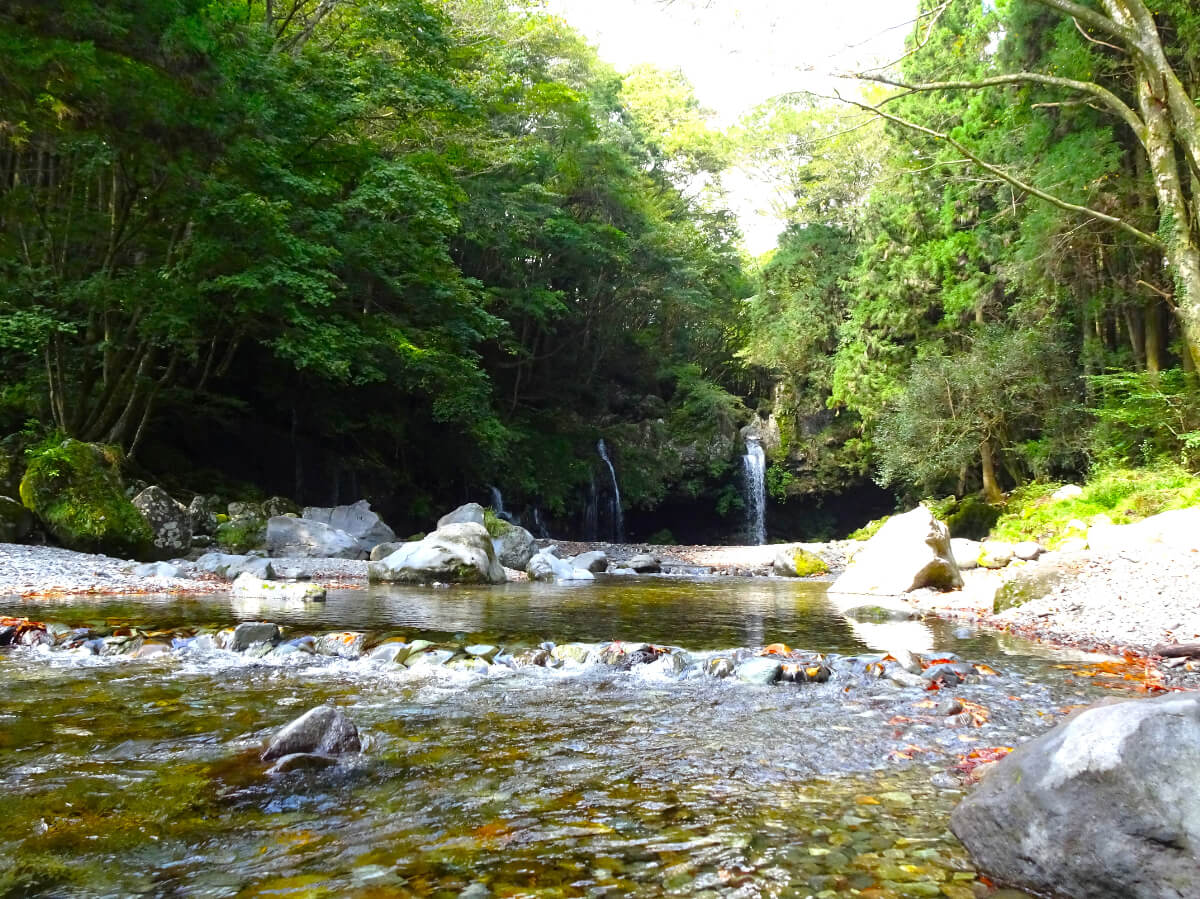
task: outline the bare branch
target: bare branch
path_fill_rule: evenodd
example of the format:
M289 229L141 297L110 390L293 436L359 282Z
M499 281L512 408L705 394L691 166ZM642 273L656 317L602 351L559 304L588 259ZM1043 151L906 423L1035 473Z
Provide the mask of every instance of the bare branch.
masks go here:
M956 81L930 82L911 84L882 76L859 73L843 76L860 80L865 80L903 89L909 92L926 92L940 90L975 90L993 86L1028 83L1047 85L1085 93L1100 100L1130 126L1141 144L1145 147L1146 135L1145 124L1136 112L1111 91L1095 83L1030 72L1019 72L986 78L975 81Z
M933 31L941 17L952 1L948 0L927 15L933 16L925 31L924 37L920 39L917 45L892 62L864 71L871 72L881 71L889 69L923 49L932 37Z
M1036 4L1064 13L1112 36L1122 40L1130 40L1132 36L1126 28L1095 10L1070 0L1033 0Z
M960 142L948 135L896 116L877 107L837 95L836 99L861 109L873 112L877 115L904 128L921 133L946 143L984 170L1006 182L1060 209L1088 216L1118 228L1142 242L1160 251L1164 250L1164 246L1158 238L1137 228L1121 219L1088 207L1070 203L1037 188L993 165L989 164Z
M1093 37L1084 29L1077 18L1072 17L1072 20L1080 34L1088 41L1114 50L1123 54L1128 54L1125 49L1116 45L1103 41Z

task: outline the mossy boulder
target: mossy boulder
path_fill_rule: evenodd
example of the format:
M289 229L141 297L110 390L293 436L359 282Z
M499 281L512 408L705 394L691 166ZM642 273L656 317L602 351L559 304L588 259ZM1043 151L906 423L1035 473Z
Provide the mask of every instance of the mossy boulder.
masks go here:
M996 592L993 604L993 612L997 614L1004 611L1047 596L1056 588L1067 583L1078 573L1079 564L1066 561L1053 563L1043 561L1035 565L1028 565L1014 570L1001 587Z
M218 524L215 535L215 541L222 550L229 553L242 554L262 547L266 542L267 521L260 517L249 516L237 518Z
M32 454L20 485L21 501L42 523L50 534L65 547L84 552L96 552L121 557L146 558L151 554L154 536L149 524L125 494L119 472L120 454L115 448L71 440L39 449Z
M776 574L786 577L808 577L827 574L829 570L829 565L823 558L801 546L786 546L779 550L773 562L772 569Z

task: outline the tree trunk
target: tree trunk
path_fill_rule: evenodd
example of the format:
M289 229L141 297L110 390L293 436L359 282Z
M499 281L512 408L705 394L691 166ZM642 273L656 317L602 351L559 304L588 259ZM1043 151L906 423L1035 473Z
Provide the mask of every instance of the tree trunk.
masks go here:
M1000 489L997 481L992 447L989 439L985 439L980 446L981 468L982 472L983 490L986 500L990 503L997 504L1003 502L1003 494Z
M1152 374L1160 373L1162 366L1163 340L1163 324L1161 304L1157 298L1151 298L1146 301L1144 315L1145 352L1146 370Z

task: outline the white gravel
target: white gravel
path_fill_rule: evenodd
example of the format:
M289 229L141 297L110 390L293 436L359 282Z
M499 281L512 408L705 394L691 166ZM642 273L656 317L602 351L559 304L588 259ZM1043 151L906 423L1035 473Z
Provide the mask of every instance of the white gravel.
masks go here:
M0 543L0 595L86 594L91 593L116 594L186 592L218 592L228 589L228 583L204 576L192 578L133 577L132 570L138 563L132 561L52 547Z
M194 571L188 562L178 565L186 576L177 578L135 576L133 572L138 562L52 547L0 543L0 595L97 594L212 593L228 592L229 581ZM297 558L272 560L281 566L297 569L309 579L326 586L363 582L367 579L367 562L358 560Z
M1084 552L1058 557L1057 561L1070 564L1071 577L1044 597L994 615L990 612L996 589L1015 569L992 572L981 570L964 572L965 590L941 594L924 591L913 599L920 608L957 617L970 617L1029 636L1067 644L1103 648L1147 651L1160 644L1200 642L1200 553L1181 551L1154 545L1139 545L1115 552ZM1056 561L1052 554L1033 565L1050 565Z

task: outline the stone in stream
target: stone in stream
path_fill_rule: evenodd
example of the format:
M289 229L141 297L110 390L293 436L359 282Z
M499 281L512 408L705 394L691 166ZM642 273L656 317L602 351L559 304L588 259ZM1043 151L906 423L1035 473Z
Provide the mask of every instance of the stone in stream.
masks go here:
M329 756L312 753L297 752L282 756L276 762L267 772L268 775L275 775L295 771L307 771L322 770L336 764L336 759Z
M927 508L920 506L910 512L891 517L869 541L856 553L844 573L830 586L830 594L848 594L900 595L922 587L944 589L962 588L963 582L950 548L949 533L946 525L934 518Z
M291 601L324 601L326 597L326 590L318 585L306 582L286 582L262 580L247 571L237 577L231 587L231 593L235 596L275 599Z
M781 547L777 552L772 564L772 573L784 577L809 577L827 574L829 570L829 564L819 555L799 544Z
M603 550L593 550L576 555L571 561L574 567L583 569L595 573L605 573L609 567L609 558Z
M264 762L297 753L314 753L329 755L359 751L361 746L356 725L339 709L324 705L313 708L287 725L275 734L260 757Z
M736 678L746 683L762 685L771 685L780 680L783 665L779 659L767 657L751 657L738 664L734 671Z
M537 551L536 540L527 529L499 519L493 521L490 527L493 545L497 558L504 567L523 571Z
M569 643L555 646L550 652L551 658L561 662L570 662L578 664L584 664L595 649L593 645L581 643Z
M363 653L366 640L366 634L361 632L344 632L320 635L315 642L315 649L318 654L352 660L359 658Z
M651 573L657 573L661 571L661 561L658 557L648 553L642 553L633 556L624 563L625 566L640 574Z
M986 778L952 813L951 829L969 850L978 868L990 877L1034 893L1091 899L1182 899L1196 896L1200 878L1200 815L1195 797L1200 793L1200 695L1189 693L1115 703L1083 710L995 764Z
M269 622L243 622L234 629L229 644L231 650L237 652L243 652L252 645L258 643L265 643L273 645L281 639L281 632L278 626Z
M372 662L402 664L408 656L410 651L410 645L405 642L396 640L387 642L376 647L368 653L368 657Z
M594 580L594 575L586 569L576 567L572 561L560 559L556 556L554 547L549 547L536 554L529 560L526 571L531 580L540 581L551 581L557 583L585 582Z
M499 648L493 645L487 644L474 644L465 647L465 652L470 656L482 659L487 662L491 662L499 652Z

